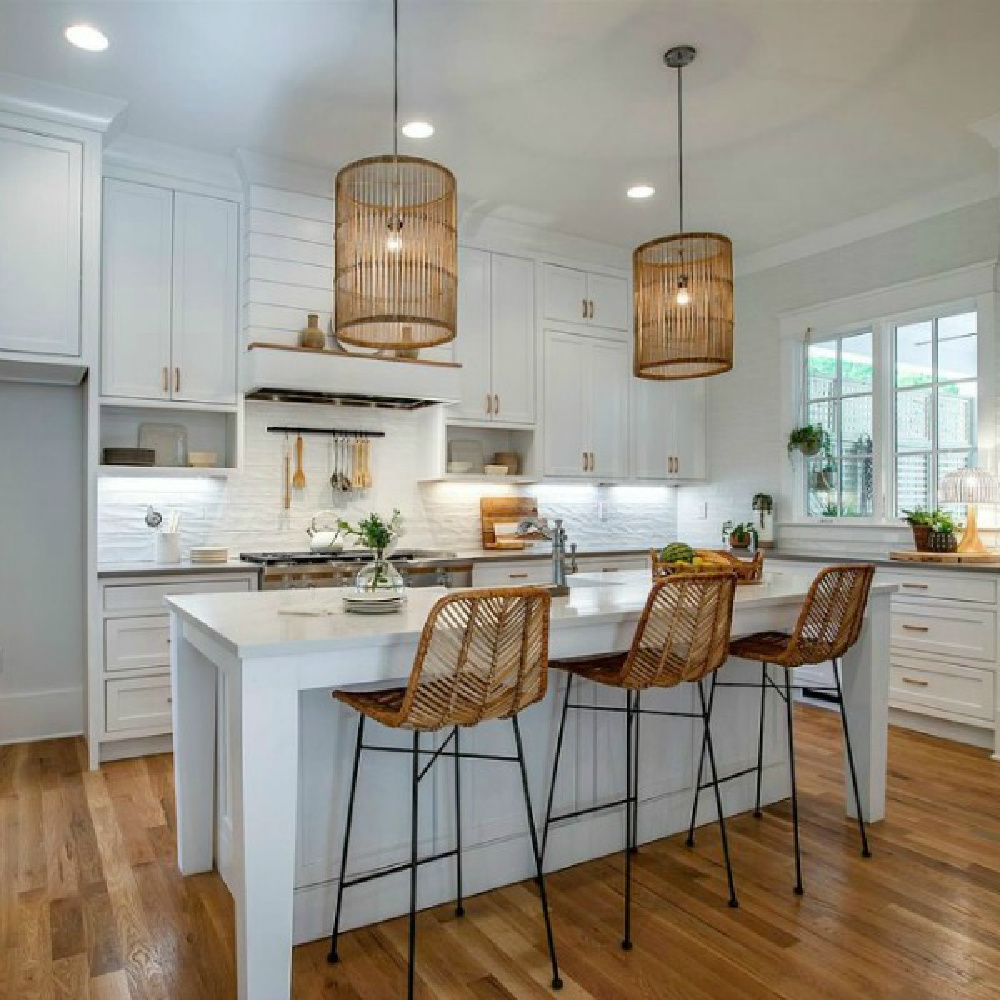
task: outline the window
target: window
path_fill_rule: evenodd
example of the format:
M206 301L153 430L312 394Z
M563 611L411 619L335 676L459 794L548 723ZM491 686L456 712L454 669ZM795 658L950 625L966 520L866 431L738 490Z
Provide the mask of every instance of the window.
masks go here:
M805 513L810 517L872 518L901 516L904 510L936 508L939 479L954 469L976 464L979 414L979 346L977 310L955 308L938 310L915 316L889 318L833 336L812 336L805 346L802 401L805 422L824 428L823 448L804 462Z

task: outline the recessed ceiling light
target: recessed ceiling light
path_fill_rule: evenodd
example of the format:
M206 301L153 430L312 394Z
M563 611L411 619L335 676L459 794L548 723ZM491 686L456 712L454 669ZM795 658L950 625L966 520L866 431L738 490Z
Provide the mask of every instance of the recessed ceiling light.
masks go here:
M99 52L106 50L109 45L108 39L99 29L87 24L75 24L66 29L65 36L68 41L75 46L86 51Z
M403 125L401 130L404 135L412 139L423 139L428 138L434 134L434 128L430 123L423 121L412 121Z
M649 185L639 184L628 188L627 195L630 199L645 199L651 197L655 192L655 188Z

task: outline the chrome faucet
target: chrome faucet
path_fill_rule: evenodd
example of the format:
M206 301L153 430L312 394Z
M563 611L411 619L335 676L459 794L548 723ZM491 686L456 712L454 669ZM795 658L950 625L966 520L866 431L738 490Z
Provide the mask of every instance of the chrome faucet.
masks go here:
M567 542L567 533L563 526L563 519L554 519L552 529L547 528L539 519L533 517L520 520L515 530L516 535L538 534L552 543L552 579L551 590L555 597L568 594L565 563ZM571 545L573 571L576 571L576 544Z

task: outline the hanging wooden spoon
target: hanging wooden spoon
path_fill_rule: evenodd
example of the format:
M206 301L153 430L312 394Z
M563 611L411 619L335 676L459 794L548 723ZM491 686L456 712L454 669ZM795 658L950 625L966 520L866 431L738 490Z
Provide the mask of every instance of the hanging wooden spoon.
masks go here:
M298 433L296 443L296 468L292 480L292 486L296 489L304 489L306 486L306 479L303 470L303 440L301 434Z

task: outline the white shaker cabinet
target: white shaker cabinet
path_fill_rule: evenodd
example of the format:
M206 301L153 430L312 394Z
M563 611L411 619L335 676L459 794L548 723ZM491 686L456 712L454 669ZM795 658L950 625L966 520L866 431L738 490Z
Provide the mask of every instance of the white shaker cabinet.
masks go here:
M0 126L0 351L73 357L81 356L81 221L83 181L83 148L81 143Z
M588 327L599 327L608 330L627 331L629 318L628 283L625 277L591 272L561 265L545 264L542 269L544 288L544 316L546 320Z
M544 376L544 471L547 476L580 479L623 479L627 474L629 365L627 344L557 331L546 331L543 356Z
M459 251L458 337L456 343L456 359L462 366L462 399L449 413L449 417L469 421L531 427L535 422L534 263L526 259L463 247Z
M665 381L633 379L634 412L633 469L636 478L642 480L692 481L705 480L707 472L706 449L706 387L704 379Z
M237 396L236 355L237 351L238 209L236 202L109 178L105 183L102 333L102 394L106 397L208 404L235 404Z

